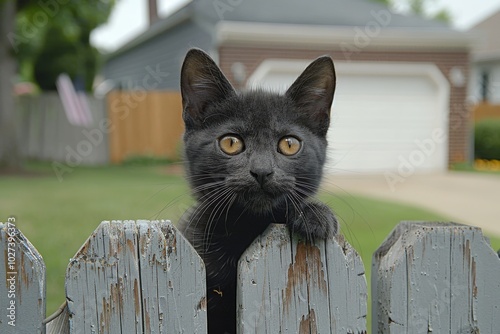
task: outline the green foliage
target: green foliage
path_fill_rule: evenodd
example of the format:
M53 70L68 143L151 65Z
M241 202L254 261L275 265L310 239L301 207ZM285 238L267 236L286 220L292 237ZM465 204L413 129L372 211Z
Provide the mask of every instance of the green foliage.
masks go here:
M409 0L410 11L415 14L423 16L425 15L425 11L424 7L425 3L425 0Z
M115 2L114 0L107 1L95 0L81 1L71 0L62 4L57 1L27 1L17 15L16 32L14 39L16 53L25 80L35 79L41 88L45 90L55 90L55 79L61 73L67 73L73 80L77 79L82 82L86 90L91 90L94 77L97 71L99 53L90 44L90 32L106 21L110 14ZM33 69L33 76L26 75L28 69Z
M500 160L500 119L487 119L476 122L475 127L475 159L493 159Z
M444 22L449 23L453 22L453 18L451 14L448 10L444 9L441 10L434 14L433 19Z
M426 5L431 2L436 0L406 0L406 3L409 8L409 12L413 14L418 15L430 19L444 22L449 23L452 21L452 15L447 9L443 9L434 14L429 14L426 10ZM394 7L395 1L393 0L372 0L372 1L381 3L389 7Z
M381 3L387 6L392 6L392 1L390 0L372 0L372 1Z
M73 79L82 74L82 67L79 65L82 64L83 58L78 47L78 44L73 42L65 33L61 27L55 25L48 28L43 45L38 55L34 58L34 78L42 90L56 90L55 82L60 73L66 73Z

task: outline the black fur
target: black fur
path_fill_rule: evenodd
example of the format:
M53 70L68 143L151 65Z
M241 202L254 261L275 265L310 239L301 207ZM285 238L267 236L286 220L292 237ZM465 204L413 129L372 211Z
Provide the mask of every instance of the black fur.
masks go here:
M321 57L312 62L284 95L261 91L237 93L210 57L201 50L193 49L187 53L182 69L181 85L186 131L184 137L187 177L197 204L186 214L181 223L181 230L204 260L207 272L208 314L209 334L236 333L236 266L241 255L254 239L263 232L270 223L286 223L293 232L298 233L307 239L327 238L337 233L337 222L334 215L327 206L312 199L320 184L327 146L326 136L335 85L335 73L332 60L328 57ZM244 151L235 155L229 155L220 150L219 139L226 135L238 136L244 143ZM278 142L285 136L293 136L301 140L302 146L296 155L286 156L279 151Z

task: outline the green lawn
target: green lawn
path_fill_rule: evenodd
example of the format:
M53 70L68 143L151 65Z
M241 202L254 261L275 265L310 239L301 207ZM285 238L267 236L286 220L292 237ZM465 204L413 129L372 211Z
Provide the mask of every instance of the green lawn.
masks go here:
M65 269L69 260L101 221L115 219L169 219L176 222L191 202L187 186L182 177L168 174L166 166L136 166L89 168L78 168L66 175L61 183L48 164L31 164L30 169L34 175L22 176L0 176L0 221L5 221L10 214L16 216L18 227L35 246L42 255L47 267L47 278L48 314L52 313L64 300L64 283ZM400 220L446 220L446 218L430 212L413 207L340 193L321 193L321 199L333 207L341 221L341 231L362 256L367 272L367 282L370 282L371 255ZM500 239L491 239L495 250L500 248Z

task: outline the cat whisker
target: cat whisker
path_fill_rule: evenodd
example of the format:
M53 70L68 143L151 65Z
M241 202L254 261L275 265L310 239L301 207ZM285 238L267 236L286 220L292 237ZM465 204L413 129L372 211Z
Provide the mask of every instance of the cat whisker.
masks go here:
M218 173L208 173L208 169L203 172L205 173L195 174L190 174L183 177L187 179L200 178L200 179L207 178L222 177L226 177L227 175L228 174Z
M171 207L173 204L178 203L181 198L186 197L190 195L190 192L186 192L182 194L177 196L171 200L166 204L156 213L155 218L156 219L158 219L159 215L167 209ZM196 192L218 187L224 182L222 181L218 181L216 182L208 183L194 188L190 191L196 191Z
M190 218L186 226L186 230L190 229L195 220L196 220L195 228L205 212L216 199L220 192L224 191L226 187L217 187L215 188L198 199L199 205L196 206L193 212L190 212Z
M201 236L202 245L206 245L206 246L210 245L210 241L205 238L211 234L211 226L220 208L227 200L232 194L232 190L231 190L226 187L222 187L224 188L216 189L205 196L204 200L196 207L195 211L191 214L191 218L186 229L190 228L191 224L195 223L194 229L198 223L206 213L208 209L211 209L210 215L207 222L204 232Z
M223 193L218 196L217 201L208 218L208 222L206 229L205 235L207 236L207 240L205 242L206 252L207 252L213 237L213 232L210 231L211 226L215 221L215 225L217 221L217 215L220 209L224 207L226 200L230 198L232 194L232 190L230 189L226 189ZM221 214L219 215L219 219L220 217L223 211L224 210L221 210ZM216 227L217 226L214 226L214 231Z
M324 203L333 208L339 207L341 205L349 209L350 214L351 218L347 219L345 216L345 212L342 216L336 212L339 224L339 230L351 240L354 241L355 245L361 246L356 236L352 231L350 227L351 223L349 223L356 219L353 217L358 217L369 230L374 234L372 227L366 220L362 215L360 215L354 207L348 200L352 200L359 205L361 205L357 200L357 198L352 196L348 191L342 191L342 196L335 192L330 189L326 189L320 186L320 192L332 197L335 201L330 200L326 200ZM307 182L296 181L296 184L299 184L303 187L311 187ZM343 189L337 186L338 189L342 190ZM328 182L334 185L334 182ZM340 205L336 203L336 202L340 202ZM358 247L359 250L363 247Z
M228 217L230 209L236 200L237 196L236 192L233 191L233 193L227 204L226 209L226 213L224 221L225 225L226 233L228 233L227 225L228 219Z
M292 214L292 219L298 219L295 217L300 216L304 215L303 214L303 211L299 203L301 201L297 202L296 200L293 192L289 192L286 197L289 199L292 204L292 205L295 210L295 214L293 216ZM305 226L304 224L305 231L307 235L307 238L311 237L310 236L309 228L308 227L307 222L304 221ZM293 229L292 232L294 232Z

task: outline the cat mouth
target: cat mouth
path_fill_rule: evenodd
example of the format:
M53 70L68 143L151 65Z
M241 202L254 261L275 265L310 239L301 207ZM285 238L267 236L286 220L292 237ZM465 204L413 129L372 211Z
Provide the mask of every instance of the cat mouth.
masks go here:
M257 213L269 213L285 202L288 195L293 189L295 185L293 178L281 179L280 181L274 180L270 180L262 184L256 182L254 183L249 180L244 184L239 180L230 178L226 179L228 187L229 186L238 194L237 199L238 204L245 208L249 211Z
M248 210L254 212L259 213L263 213L270 212L284 202L286 198L286 193L282 192L278 192L269 190L260 189L257 190L246 192L239 196L240 204Z
M281 197L286 195L287 191L286 187L278 186L274 184L267 184L263 185L257 185L249 188L246 192L247 193L249 197L261 197L270 200Z

